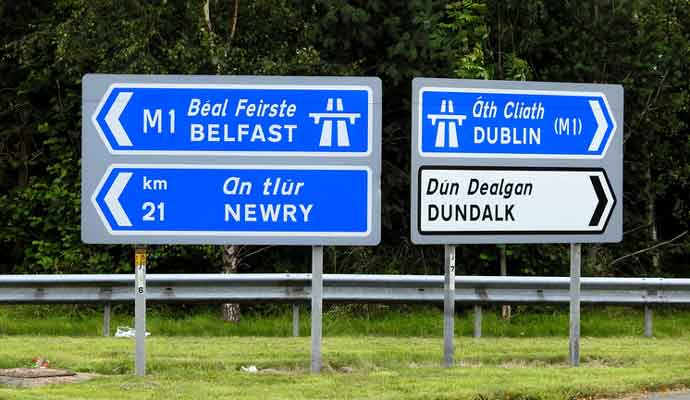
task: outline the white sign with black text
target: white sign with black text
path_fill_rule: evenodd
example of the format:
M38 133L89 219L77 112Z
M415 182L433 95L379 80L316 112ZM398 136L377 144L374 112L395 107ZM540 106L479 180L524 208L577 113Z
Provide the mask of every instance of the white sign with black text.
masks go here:
M605 230L616 201L609 179L603 169L589 168L484 167L461 167L429 166L419 169L418 229L423 234L503 234L508 233L531 234L555 233L560 234L585 232L599 233Z

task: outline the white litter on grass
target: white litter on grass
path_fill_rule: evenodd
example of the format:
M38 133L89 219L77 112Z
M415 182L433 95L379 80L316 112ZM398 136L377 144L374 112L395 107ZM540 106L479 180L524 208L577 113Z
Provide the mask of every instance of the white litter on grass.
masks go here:
M258 372L258 368L254 365L251 365L247 367L241 366L241 370L244 372L251 373L256 373Z
M136 330L130 327L124 327L118 326L115 334L114 337L135 338L136 336ZM150 336L150 332L146 332L144 336Z

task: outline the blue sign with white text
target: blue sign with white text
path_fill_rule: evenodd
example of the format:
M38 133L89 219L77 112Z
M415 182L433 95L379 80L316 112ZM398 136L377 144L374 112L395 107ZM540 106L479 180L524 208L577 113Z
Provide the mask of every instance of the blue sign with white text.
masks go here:
M426 156L465 156L551 157L602 158L617 128L604 93L594 93L489 89L456 89L450 90L426 88L420 91L421 114L419 121L419 152Z
M239 85L151 84L138 85L114 84L104 96L91 119L111 152L115 153L188 154L210 154L222 152L267 152L298 155L320 154L325 155L366 155L371 152L372 138L372 94L370 88L362 86L305 86L271 85L250 87Z
M92 201L108 229L115 234L154 232L158 235L172 234L239 235L243 233L280 235L319 234L326 236L364 236L371 232L372 199L369 169L364 167L315 167L275 166L271 167L195 165L191 166L133 165L114 165L105 175L94 195Z

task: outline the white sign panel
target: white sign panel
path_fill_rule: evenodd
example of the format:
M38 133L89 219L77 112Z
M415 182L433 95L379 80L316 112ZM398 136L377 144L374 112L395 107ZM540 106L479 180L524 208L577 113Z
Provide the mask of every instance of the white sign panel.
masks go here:
M586 232L599 233L605 230L616 200L605 172L601 169L568 169L538 168L482 167L422 167L419 176L419 229L424 234L445 234L510 233L529 234L558 233L562 234Z

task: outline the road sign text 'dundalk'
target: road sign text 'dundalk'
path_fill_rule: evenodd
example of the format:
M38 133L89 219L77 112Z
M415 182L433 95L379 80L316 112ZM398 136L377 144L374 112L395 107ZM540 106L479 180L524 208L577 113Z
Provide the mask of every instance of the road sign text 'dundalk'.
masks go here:
M418 244L600 242L616 242L622 240L622 119L623 109L622 86L611 85L436 79L416 78L413 83L411 201L411 234L413 242Z

